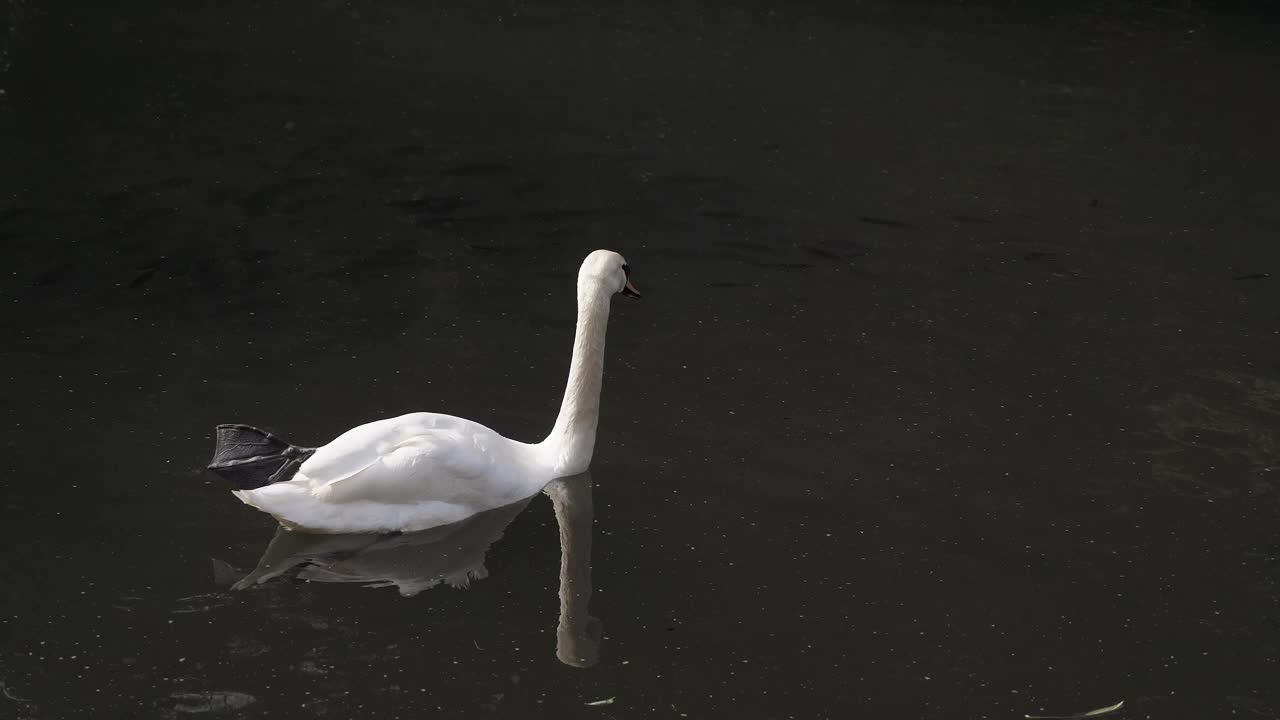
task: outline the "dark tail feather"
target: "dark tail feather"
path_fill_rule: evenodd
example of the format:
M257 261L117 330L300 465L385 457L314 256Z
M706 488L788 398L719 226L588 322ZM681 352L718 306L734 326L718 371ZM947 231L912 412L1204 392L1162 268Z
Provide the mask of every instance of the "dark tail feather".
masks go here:
M315 452L315 448L303 448L291 445L273 434L248 425L238 424L224 424L216 427L216 449L208 469L226 480L240 490L255 489L266 485L291 479L303 462Z

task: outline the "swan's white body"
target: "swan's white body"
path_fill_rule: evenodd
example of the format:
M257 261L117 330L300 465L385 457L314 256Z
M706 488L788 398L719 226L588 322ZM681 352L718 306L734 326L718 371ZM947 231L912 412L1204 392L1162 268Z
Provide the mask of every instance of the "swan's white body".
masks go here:
M292 479L251 490L232 491L240 500L272 515L286 527L321 533L357 533L422 530L455 522L536 494L553 479L586 471L593 453L598 418L605 336L611 296L625 288L635 291L626 276L625 261L616 253L600 250L586 257L578 277L578 322L568 383L556 425L546 439L534 445L511 440L476 422L448 415L422 412L376 421L348 430L305 461Z
M462 520L478 512L505 505L535 494L555 476L541 446L512 441L475 422L452 416L422 412L376 421L353 428L321 448L305 462L292 479L253 490L233 491L241 500L276 517L286 527L329 533L417 531Z

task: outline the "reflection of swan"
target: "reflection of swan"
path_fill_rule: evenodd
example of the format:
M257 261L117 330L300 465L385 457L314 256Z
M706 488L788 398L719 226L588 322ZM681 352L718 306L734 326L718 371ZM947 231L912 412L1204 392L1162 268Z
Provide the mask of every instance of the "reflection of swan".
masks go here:
M478 514L460 522L414 533L385 535L369 534L308 534L279 528L253 571L234 585L232 589L244 589L267 581L298 567L297 578L318 582L343 582L366 583L368 587L398 586L401 595L408 597L443 583L456 588L468 586L471 580L485 578L489 574L484 565L485 553L530 501L525 500Z
M585 472L591 460L597 432L606 330L613 294L638 295L625 260L617 253L598 249L584 260L577 279L577 325L568 380L559 415L548 437L537 445L513 441L474 421L435 413L415 413L358 426L318 449L297 448L266 432L242 424L218 427L218 443L210 469L237 484L236 497L270 514L287 527L325 533L416 531L454 522L479 512L532 496L554 478Z
M407 597L444 583L456 588L467 587L471 581L489 576L484 564L486 552L531 501L527 499L473 516L461 522L414 533L396 534L311 534L278 529L254 570L234 584L233 589L246 589L295 570L297 578L317 582L363 583L368 587L398 586L400 594ZM560 611L557 632L557 657L566 664L585 668L597 664L603 624L588 613L592 591L591 570L593 511L591 474L553 480L544 490L551 500L559 527L561 550L559 593Z
M592 480L589 473L574 477L559 479L548 485L545 491L553 503L558 523L561 543L561 556L559 589L560 613L557 631L557 657L566 664L584 668L593 666L597 663L603 628L600 620L588 614L592 591L591 562L593 517Z

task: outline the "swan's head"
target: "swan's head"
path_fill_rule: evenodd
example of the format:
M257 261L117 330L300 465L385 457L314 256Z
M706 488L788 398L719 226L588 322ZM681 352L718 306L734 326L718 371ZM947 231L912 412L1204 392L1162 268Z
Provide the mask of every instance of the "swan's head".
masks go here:
M578 282L580 289L590 285L596 285L608 289L613 294L620 293L624 295L640 298L641 294L630 279L630 268L621 254L607 250L596 250L588 255L580 269Z

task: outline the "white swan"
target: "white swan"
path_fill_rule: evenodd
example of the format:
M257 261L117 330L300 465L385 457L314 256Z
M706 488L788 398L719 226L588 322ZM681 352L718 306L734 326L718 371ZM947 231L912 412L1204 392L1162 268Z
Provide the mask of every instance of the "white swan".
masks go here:
M218 447L210 467L242 488L233 492L240 500L274 516L284 527L319 533L367 533L422 530L454 522L532 496L555 478L583 473L592 459L598 422L606 330L612 295L619 293L640 297L621 254L598 249L584 260L577 279L577 326L568 381L555 426L543 441L532 445L506 438L479 423L448 415L421 412L359 425L314 451L289 445L271 434L243 425L220 426Z

